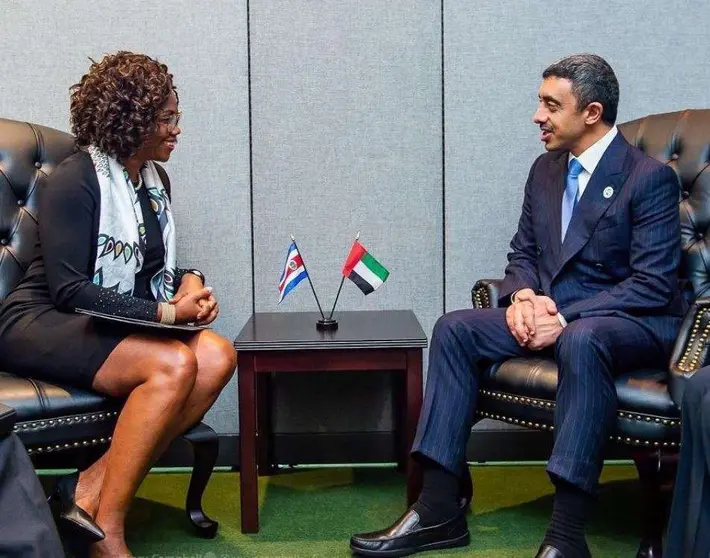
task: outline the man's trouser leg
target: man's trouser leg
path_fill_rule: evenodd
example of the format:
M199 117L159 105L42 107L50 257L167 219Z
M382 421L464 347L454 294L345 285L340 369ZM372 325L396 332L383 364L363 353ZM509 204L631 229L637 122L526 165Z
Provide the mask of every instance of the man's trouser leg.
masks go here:
M655 338L644 328L635 322L621 317L589 317L572 321L563 331L556 342L555 357L559 371L555 415L555 442L547 469L552 478L561 478L589 493L596 492L603 461L603 449L616 421L617 399L614 376L643 367L657 367L666 363L668 356Z
M682 405L682 432L680 458L674 491L673 500L664 555L694 558L706 558L710 553L710 366L697 371L686 385Z
M460 474L477 403L480 373L483 366L515 356L530 355L534 353L519 346L509 331L505 319L505 308L460 310L445 314L437 321L432 334L429 355L429 362L424 400L412 452L429 458L456 474Z
M44 493L25 448L15 434L0 438L0 556L7 556L52 558L64 556L62 546Z

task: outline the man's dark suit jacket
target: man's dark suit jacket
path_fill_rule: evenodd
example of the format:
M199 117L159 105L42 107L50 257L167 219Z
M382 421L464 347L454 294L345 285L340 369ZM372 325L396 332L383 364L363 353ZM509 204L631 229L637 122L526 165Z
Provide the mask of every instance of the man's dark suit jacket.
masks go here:
M623 316L638 322L651 331L664 346L672 342L687 305L678 288L678 269L681 255L678 180L673 170L630 145L619 132L603 155L575 209L563 244L561 240L561 204L567 175L568 151L549 152L540 156L533 164L526 184L522 211L517 232L512 240L505 277L501 289L500 306L506 305L516 290L530 288L551 297L568 322L589 316Z

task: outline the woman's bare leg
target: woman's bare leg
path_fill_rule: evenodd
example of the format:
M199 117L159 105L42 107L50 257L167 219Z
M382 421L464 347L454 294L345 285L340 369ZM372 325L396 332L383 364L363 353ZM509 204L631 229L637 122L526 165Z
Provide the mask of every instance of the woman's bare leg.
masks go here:
M184 341L194 353L198 363L198 370L195 383L184 407L180 422L175 423L174 437L178 436L197 423L212 406L222 390L233 376L236 366L236 353L230 341L207 329Z
M200 420L203 415L212 405L221 391L231 378L236 366L236 353L228 340L210 331L204 331L182 341L191 349L197 360L198 370L196 380L180 414L181 418L173 424L155 449L151 463L161 455L170 442ZM77 488L77 504L94 517L98 508L103 480L111 448L104 455L81 474Z
M93 389L111 396L128 397L119 417L114 432L110 450L103 458L103 479L95 520L106 533L106 538L92 546L93 556L130 556L124 537L124 521L127 510L138 487L151 465L156 448L161 447L181 417L182 410L194 385L197 374L197 361L192 350L180 341L164 338L141 335L132 335L120 342L94 377Z

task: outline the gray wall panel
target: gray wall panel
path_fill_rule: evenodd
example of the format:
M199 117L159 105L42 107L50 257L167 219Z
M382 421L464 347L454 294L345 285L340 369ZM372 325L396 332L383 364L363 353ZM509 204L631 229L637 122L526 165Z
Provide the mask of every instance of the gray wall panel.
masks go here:
M3 0L0 22L0 49L6 62L0 84L0 115L68 130L68 89L87 71L90 57L98 60L103 54L121 49L147 53L166 63L174 75L184 115L179 148L166 167L171 178L178 231L179 262L203 270L220 300L222 311L214 329L231 338L241 328L251 310L251 276L248 148L246 3L225 0L210 2L208 8L186 0L168 0L159 4L128 0L118 3L105 0L49 0L37 6L14 0ZM206 420L221 432L236 433L236 389L228 386Z
M256 303L257 311L316 310L307 282L302 284L277 308L277 286L291 232L296 236L324 308L332 305L340 278L340 270L356 231L362 230L362 242L392 275L382 288L365 298L349 280L344 286L338 309L413 308L428 333L442 308L440 80L440 12L438 4L423 1L411 2L344 1L324 2L251 2L252 88ZM363 430L382 426L387 398L384 378L381 387L341 377L318 385L336 404L346 389L352 399L366 401L369 411L358 418L345 413L328 421L328 425ZM296 431L308 422L299 408L310 394L308 386L287 388L284 381L276 422L279 430Z

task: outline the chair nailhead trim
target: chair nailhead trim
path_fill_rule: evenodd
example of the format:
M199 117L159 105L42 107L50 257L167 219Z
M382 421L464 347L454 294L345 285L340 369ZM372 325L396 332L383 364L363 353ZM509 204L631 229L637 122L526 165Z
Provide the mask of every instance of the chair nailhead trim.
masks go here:
M480 394L496 399L500 399L542 408L552 409L555 405L554 402L521 396L516 396L488 390L482 389ZM668 426L680 426L680 420L666 419L645 415L635 414L618 410L618 416L621 418L631 419L643 422L650 422L661 423Z
M482 389L480 394L496 399L516 402L547 409L554 408L554 402L520 396L516 396ZM539 430L554 431L554 426L542 423L536 423L479 410L476 414L482 417L492 419ZM618 416L625 419L643 422L652 422L672 427L679 427L682 422L678 420L666 419L619 411ZM661 442L616 436L611 435L609 439L635 446L671 447L673 448L680 447L680 443L665 441Z
M554 409L554 402L521 396L516 396L488 390L482 389L481 394L494 398L539 407L541 408Z
M678 362L678 368L683 371L688 372L696 370L698 366L704 348L710 334L710 313L706 310L698 312L695 317L689 338L682 356ZM698 337L698 332L700 331L701 323L705 319L707 323ZM698 342L695 344L696 338Z
M539 430L554 431L554 426L538 423L533 423L525 420L515 419L501 415L491 413L484 411L478 411L477 414L482 417L537 429ZM680 443L665 441L662 442L636 439L628 437L610 436L609 439L629 445L638 446L646 446L675 448L680 447Z
M488 295L487 289L484 287L480 287L474 290L474 299L473 301L474 307L479 309L484 308L491 308L490 298Z
M112 419L118 416L119 411L109 411L95 414L79 415L39 421L18 423L14 425L13 430L15 432L42 431L59 426L103 421Z
M514 419L501 415L485 412L487 411L478 411L477 414L483 417L515 424L537 429L549 431L554 431L554 426L542 423L535 423L519 419Z
M109 436L109 437L89 440L79 441L68 443L45 446L27 449L28 455L37 454L50 453L70 449L75 449L81 447L90 447L110 443L113 437Z

